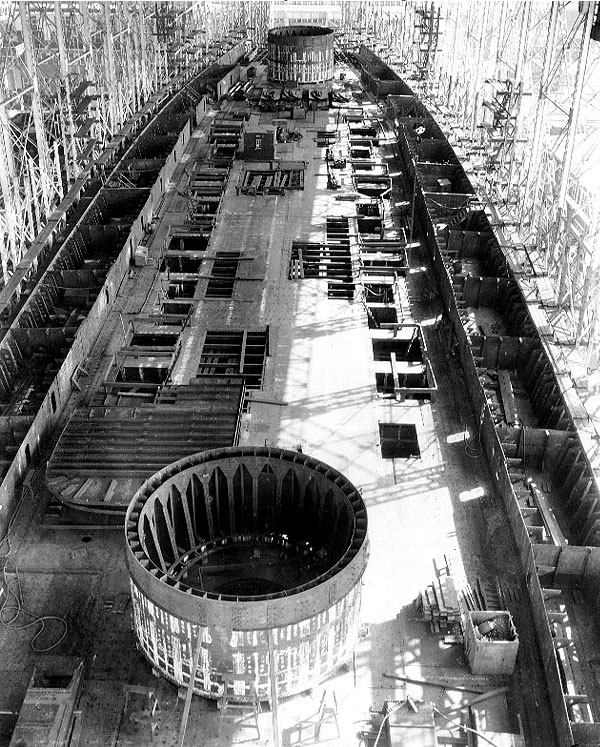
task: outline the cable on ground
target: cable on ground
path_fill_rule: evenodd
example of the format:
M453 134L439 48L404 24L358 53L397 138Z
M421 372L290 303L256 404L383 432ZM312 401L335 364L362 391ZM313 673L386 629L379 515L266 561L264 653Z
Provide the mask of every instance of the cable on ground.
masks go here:
M4 535L0 540L0 561L2 561L2 571L3 587L0 587L0 592L4 592L5 599L0 604L0 625L10 630L24 630L37 625L39 629L30 641L30 647L36 653L46 653L57 647L66 637L68 630L68 624L64 618L56 615L38 615L23 607L23 592L17 566L15 565L16 592L8 578L7 566L9 557L12 551L11 538L14 525L24 501L27 489L33 498L33 491L29 481L23 483L21 496ZM49 623L58 622L63 628L62 632L56 640L46 647L36 646L35 642L44 631ZM18 618L24 615L30 618L27 622L17 623Z

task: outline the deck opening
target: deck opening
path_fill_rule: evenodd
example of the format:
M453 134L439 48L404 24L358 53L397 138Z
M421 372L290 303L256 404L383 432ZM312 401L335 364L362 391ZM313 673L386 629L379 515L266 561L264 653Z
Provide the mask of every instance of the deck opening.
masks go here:
M177 281L169 284L167 291L167 299L188 298L193 298L197 284L196 281Z
M364 286L367 303L375 303L392 304L394 301L394 287L390 284L365 283Z
M390 359L390 354L394 353L398 360L413 362L423 362L423 354L420 339L417 330L408 337L396 338L374 339L372 341L374 361L386 361Z
M161 364L153 364L152 358L141 358L126 360L120 367L115 377L115 382L162 384L167 380L169 373L170 360L166 360Z
M237 252L217 252L216 257L212 264L211 272L206 291L206 298L232 298L241 253Z
M383 238L383 223L380 217L376 216L366 216L357 218L357 227L360 234L374 234L382 238Z
M134 333L130 341L130 346L143 347L151 348L152 347L164 347L173 348L178 340L178 334L172 333Z
M305 166L304 162L282 162L275 168L266 168L255 165L251 167L247 166L237 190L243 194L250 195L265 194L284 195L286 190L304 190L304 172Z
M187 316L192 312L194 306L193 302L189 301L169 300L165 300L162 306L162 312L166 314L171 314Z
M373 161L368 161L361 159L352 159L351 162L353 173L364 171L377 171L381 169L381 165Z
M396 256L372 256L361 253L362 270L365 277L382 276L404 275L406 270L406 262L404 257L400 255Z
M412 424L403 424L379 423L379 429L381 453L383 458L403 458L420 457L420 451L417 437L416 426Z
M171 255L164 257L159 270L163 272L169 271L174 273L193 274L199 273L202 262L202 258L188 257L181 255Z
M323 148L335 143L337 139L337 135L336 131L331 130L317 130L316 136L317 138L317 147Z
M289 277L293 279L299 278L334 278L345 279L352 275L352 269L349 245L344 243L334 244L329 244L293 242L290 260Z
M391 307L380 306L382 307L368 305L368 320L369 328L374 329L379 328L383 325L391 324L392 325L398 323L397 311L395 307Z
M265 364L268 348L268 330L258 331L208 331L204 343L197 374L205 376L243 375L246 389L259 389L262 385Z
M402 390L405 398L420 399L431 399L431 393L424 390L430 386L427 375L427 371L425 367L414 372L406 372L398 373L395 378L393 373L376 372L376 385L378 393L389 395L396 395L398 390ZM409 393L411 388L417 390L414 394Z
M178 236L172 236L168 248L169 251L194 252L205 252L207 248L210 237L208 235L190 236Z

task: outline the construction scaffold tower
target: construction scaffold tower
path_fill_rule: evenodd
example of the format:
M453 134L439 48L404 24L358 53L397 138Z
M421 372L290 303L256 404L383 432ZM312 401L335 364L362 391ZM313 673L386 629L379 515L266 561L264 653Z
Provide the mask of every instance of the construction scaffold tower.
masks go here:
M269 16L271 3L266 0L213 0L203 3L205 9L207 36L210 38L213 52L222 47L223 43L235 43L246 38L257 46L266 45L267 35L269 27Z
M207 47L206 2L26 2L0 3L0 233L2 240L0 286L7 281L35 237L79 177L131 116L142 108L147 99L184 67L203 62Z
M344 37L373 47L426 101L453 144L474 186L488 205L506 250L520 276L525 296L543 306L553 329L553 351L568 369L591 373L600 363L600 212L597 208L600 196L600 10L599 2L459 2L451 1L403 3L383 1L347 3L344 18Z

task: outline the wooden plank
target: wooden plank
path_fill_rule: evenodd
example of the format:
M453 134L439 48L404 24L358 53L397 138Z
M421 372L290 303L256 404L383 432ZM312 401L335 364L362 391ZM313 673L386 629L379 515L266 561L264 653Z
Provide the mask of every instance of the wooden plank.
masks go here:
M117 486L117 482L115 479L111 479L110 483L104 497L104 502L110 502L114 496L115 491Z
M445 607L454 612L458 612L458 596L451 576L440 576L439 582Z
M393 379L394 389L395 394L398 395L397 390L399 386L398 372L397 361L395 352L390 352L390 360L392 372Z
M443 597L439 583L440 582L436 579L433 585L433 589L436 600L437 607L437 611L438 615L442 615L446 613Z
M79 488L73 497L73 500L78 500L84 493L88 491L91 486L94 480L88 477Z
M554 337L554 332L552 326L548 321L547 315L544 309L540 308L537 303L533 304L528 304L528 308L533 321L540 336L545 337Z
M243 331L243 336L240 356L239 373L242 374L244 369L244 361L246 352L247 340L248 331L246 330Z

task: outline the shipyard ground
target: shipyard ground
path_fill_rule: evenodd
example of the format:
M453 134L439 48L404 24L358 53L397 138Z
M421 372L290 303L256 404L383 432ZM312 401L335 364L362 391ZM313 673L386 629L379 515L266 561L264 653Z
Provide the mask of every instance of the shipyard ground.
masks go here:
M457 363L443 347L435 325L440 311L431 281L424 247L410 249L410 274L398 281L398 319L421 324L438 387L432 398L398 401L377 396L371 341L364 304L327 298L327 285L320 279L288 280L290 240L324 241L326 216L354 215L354 204L336 200L336 193L328 189L324 149L317 146L315 132L336 124L337 111L315 111L294 125L304 134L301 141L284 145L278 157L306 161L305 190L274 196L235 194L242 161L234 162L223 209L211 240L214 249L234 248L252 253L254 269L240 285L236 303L199 300L191 333L200 337L207 327L241 329L269 324L271 344L262 390L256 393L242 421L240 444L264 444L302 450L342 471L361 491L368 508L371 555L364 581L363 613L364 636L348 666L318 688L278 705L280 744L360 744L357 734L370 728L372 710L381 710L385 701L402 701L410 694L423 714L431 703L443 711L470 697L456 685L477 692L508 686L508 692L480 704L480 720L496 745L523 744L550 747L556 743L519 562L485 460L465 444L465 431L475 422ZM184 706L175 686L154 676L148 663L137 651L130 621L129 584L125 567L123 531L119 528L55 524L45 513L47 498L40 471L24 486L24 499L3 551L10 587L21 584L23 607L36 615L56 615L69 625L63 641L48 654L33 653L31 643L37 627L0 626L0 745L8 744L32 671L47 656L80 657L86 661L85 678L73 745L176 745ZM490 581L502 590L506 607L512 612L520 641L516 672L509 678L471 675L461 646L446 641L418 617L414 601L435 575L434 561L445 555L458 584ZM258 717L258 731L252 717L220 715L214 702L193 698L185 744L201 746L247 743L273 745L272 715L267 706ZM138 268L122 287L118 303L94 351L96 362L109 361L121 333L119 319L153 299L148 287L137 282L147 268ZM381 459L378 423L414 423L418 436L420 458ZM169 224L184 224L187 204L174 185L164 202L149 259L155 261ZM379 148L395 177L391 205L405 200L395 146L391 139ZM471 744L465 732L437 717L437 744ZM209 119L196 129L190 148L190 160L206 151ZM50 620L34 645L44 649L62 633L61 622ZM125 697L124 686L148 687L157 704L152 715L143 696ZM572 598L572 610L581 631L593 629L585 607ZM198 354L182 361L175 375L186 382L198 367ZM447 688L397 681L385 675L444 680ZM467 723L468 711L458 709L448 718ZM392 236L397 227L388 210L386 228ZM323 692L331 709L318 716ZM341 171L342 189L352 189L349 176ZM85 388L70 404L71 411L86 394ZM278 115L261 114L261 124ZM175 175L185 181L184 164ZM24 611L16 622L30 622ZM586 646L587 660L597 653Z

